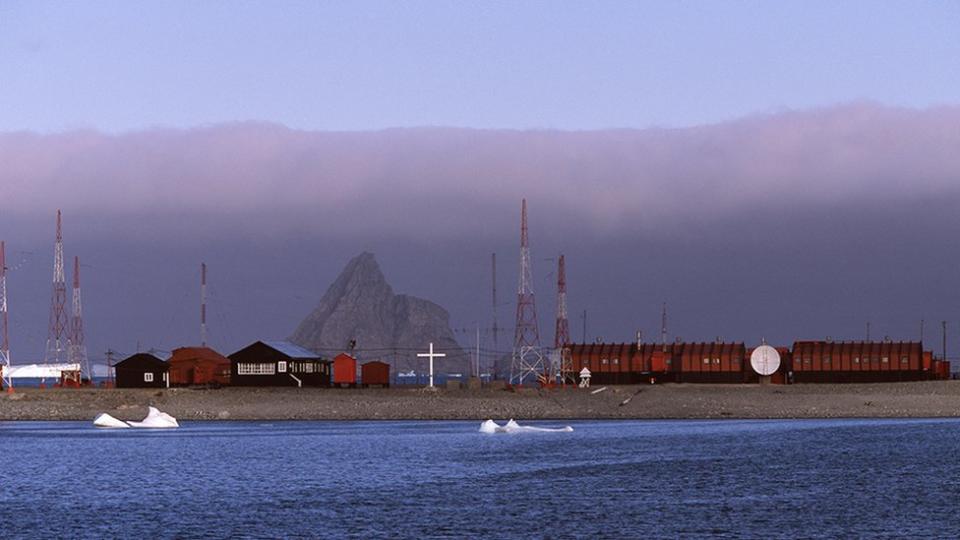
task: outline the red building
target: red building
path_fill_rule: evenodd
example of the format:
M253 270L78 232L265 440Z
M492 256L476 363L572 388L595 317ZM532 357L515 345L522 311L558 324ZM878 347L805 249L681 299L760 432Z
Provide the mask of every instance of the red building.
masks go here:
M793 344L792 359L789 366L794 382L877 382L921 380L935 378L935 370L928 359L933 355L925 355L920 342L896 342L890 341L868 342L798 341Z
M390 383L390 368L389 364L379 361L373 361L365 363L361 367L361 383L364 387L377 386L388 387Z
M585 367L591 371L591 384L632 384L649 383L652 378L658 381L729 383L756 382L756 374L750 369L744 343L673 343L664 345L649 343L626 343L612 344L606 343L570 344L574 371L578 372Z
M353 357L345 353L340 353L334 358L333 365L333 386L356 386L357 382L357 360Z
M231 363L229 359L208 347L185 347L175 349L169 361L169 373L171 385L177 386L204 385L212 384L217 385L230 385Z

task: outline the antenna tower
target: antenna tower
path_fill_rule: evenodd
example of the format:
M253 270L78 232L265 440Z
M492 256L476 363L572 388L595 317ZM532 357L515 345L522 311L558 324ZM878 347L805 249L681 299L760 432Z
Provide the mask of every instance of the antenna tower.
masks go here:
M525 381L535 382L545 375L543 355L540 349L540 341L535 304L529 244L526 199L523 198L521 216L521 263L518 293L516 324L513 355L511 365L510 383L522 386Z
M206 263L201 263L201 309L200 313L201 317L201 324L200 328L201 338L201 346L206 348L207 338L206 309L206 304L207 290L206 286L207 268Z
M661 346L663 351L666 352L667 332L667 305L665 301L662 305L661 322Z
M10 375L10 359L8 325L8 308L6 290L5 243L0 240L0 381L5 389L10 393L13 388L12 379Z
M559 352L559 374L561 384L576 384L575 375L573 369L572 355L569 346L572 340L570 336L566 297L567 293L565 271L565 256L560 254L558 261L557 311L554 348Z
M86 376L92 383L93 379L93 374L87 354L85 343L82 313L79 261L79 257L75 257L74 264L72 299L72 303L73 309L72 313L70 339L70 363L80 364L81 374Z
M66 290L64 266L62 232L62 222L61 211L57 210L57 217L52 298L45 358L45 363L60 363L67 360L69 343L68 330L68 315L66 309Z

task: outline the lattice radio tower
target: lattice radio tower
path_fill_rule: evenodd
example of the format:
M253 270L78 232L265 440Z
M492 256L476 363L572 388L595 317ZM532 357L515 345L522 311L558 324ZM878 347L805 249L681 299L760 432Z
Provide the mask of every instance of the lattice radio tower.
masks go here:
M67 360L69 340L68 333L68 315L66 309L66 290L63 253L61 211L58 209L57 216L54 267L52 299L45 357L45 363L61 363Z
M567 310L567 292L565 272L565 258L562 253L558 258L557 310L554 345L559 364L557 368L561 384L576 384L576 379L573 368L572 355L569 346L571 342Z
M2 377L2 386L10 393L13 388L12 378L10 375L10 357L8 327L8 309L6 289L5 243L0 240L0 377Z
M207 265L204 263L201 264L201 309L200 313L201 321L200 331L201 335L201 346L206 348L207 340L206 304L207 294Z
M82 310L80 280L80 270L79 257L75 257L74 262L72 300L72 317L70 321L71 332L70 333L70 363L80 364L82 377L85 375L88 380L93 381L93 373L89 361L85 344Z
M523 198L521 221L521 264L518 294L514 349L511 364L511 373L510 382L521 386L526 382L543 381L546 376L543 355L540 349L540 341L534 296L528 233L526 200Z
M497 311L497 289L496 266L496 253L492 253L491 258L492 276L491 280L492 286L492 314L493 318L492 323L492 331L493 347L495 351L499 345L499 333Z

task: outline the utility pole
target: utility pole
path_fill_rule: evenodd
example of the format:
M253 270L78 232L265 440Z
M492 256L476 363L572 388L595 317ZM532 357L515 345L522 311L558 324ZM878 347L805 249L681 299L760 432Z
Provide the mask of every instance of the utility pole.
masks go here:
M662 305L661 320L661 343L662 351L665 352L666 350L667 336L667 305L665 301Z
M496 254L495 252L491 254L491 266L492 274L491 272L492 284L492 310L493 320L492 331L494 350L498 349L498 338L497 305L497 290L496 267Z
M942 358L945 362L947 358L947 321L941 321L942 327Z
M108 383L109 387L114 388L115 386L115 373L113 358L114 352L111 348L106 351L106 357L108 377Z
M582 342L585 343L587 342L586 335L587 337L587 311L588 310L584 309L581 316L582 322Z

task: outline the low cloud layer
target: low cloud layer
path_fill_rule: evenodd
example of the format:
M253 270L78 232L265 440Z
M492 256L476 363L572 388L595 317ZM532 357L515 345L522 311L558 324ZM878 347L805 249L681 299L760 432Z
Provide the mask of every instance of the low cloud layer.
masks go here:
M960 107L912 110L861 104L828 109L757 116L722 124L694 128L574 132L473 130L445 128L400 129L357 133L303 132L265 124L222 125L186 130L157 129L114 136L85 132L45 135L17 133L0 134L0 181L3 213L9 216L35 216L61 206L77 216L149 216L157 227L176 228L189 215L209 226L273 233L337 222L337 235L418 235L425 239L491 232L506 218L514 218L520 197L527 197L544 225L608 234L729 217L738 212L869 200L878 203L952 195L960 189Z

